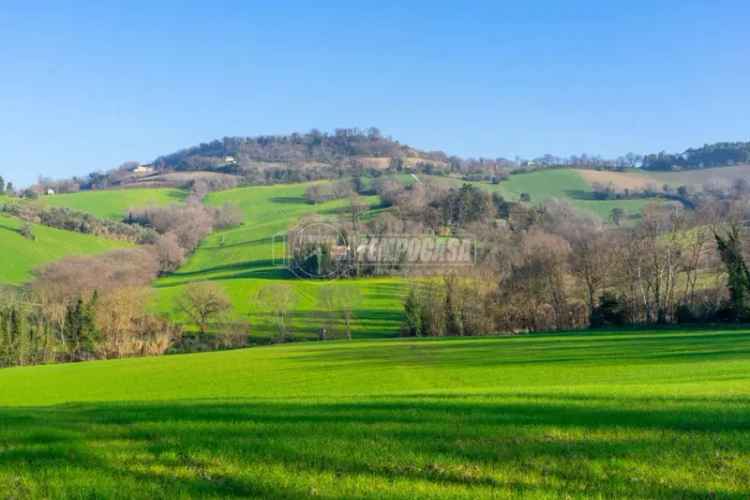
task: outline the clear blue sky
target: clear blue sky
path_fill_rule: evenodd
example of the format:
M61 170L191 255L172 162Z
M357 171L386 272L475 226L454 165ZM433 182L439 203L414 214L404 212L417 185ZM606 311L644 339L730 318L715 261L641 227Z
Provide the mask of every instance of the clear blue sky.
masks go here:
M57 178L113 167L127 160L149 161L161 154L223 136L250 135L374 125L405 143L464 156L501 156L588 153L612 156L627 152L680 151L694 145L724 140L750 140L750 34L750 1L600 1L476 2L459 6L459 2L192 2L147 1L124 6L104 1L46 3L4 1L0 12L0 173L22 185L32 182L39 173Z

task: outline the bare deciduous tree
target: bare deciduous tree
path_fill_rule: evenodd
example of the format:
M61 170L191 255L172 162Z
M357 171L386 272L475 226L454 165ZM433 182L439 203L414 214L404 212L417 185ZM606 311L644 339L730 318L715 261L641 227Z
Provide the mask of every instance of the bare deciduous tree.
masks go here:
M278 335L277 340L281 342L288 340L290 325L290 314L293 307L296 302L296 296L294 290L290 285L284 284L271 284L260 288L256 296L256 300L270 313L277 328Z
M159 261L159 268L162 273L173 272L185 261L185 251L180 245L176 234L171 232L160 237L155 244L155 249L157 253Z
M206 334L211 322L218 320L232 309L232 305L229 298L222 288L213 283L207 282L189 284L177 300L177 307L198 327L201 334Z
M361 294L358 288L336 284L330 284L320 288L318 294L318 303L328 314L331 320L336 315L340 315L344 328L344 333L347 338L351 340L352 336L352 324L354 316L354 311L361 301ZM330 320L329 324L334 324Z

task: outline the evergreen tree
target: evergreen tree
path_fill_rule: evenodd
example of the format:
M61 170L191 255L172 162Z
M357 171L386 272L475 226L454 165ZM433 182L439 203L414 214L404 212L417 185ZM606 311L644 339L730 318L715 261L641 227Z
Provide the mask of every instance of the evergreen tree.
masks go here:
M405 327L403 332L405 336L423 336L423 331L422 317L423 315L422 307L416 289L412 288L409 293L404 304L405 314Z
M94 309L97 299L96 292L88 303L80 297L72 304L67 307L65 324L63 336L68 347L68 355L73 361L89 359L94 356L99 338L99 333L95 327L94 318Z
M732 225L726 237L722 237L716 232L715 237L721 258L727 269L732 313L736 320L742 320L750 318L750 274L742 252L742 243L739 225Z

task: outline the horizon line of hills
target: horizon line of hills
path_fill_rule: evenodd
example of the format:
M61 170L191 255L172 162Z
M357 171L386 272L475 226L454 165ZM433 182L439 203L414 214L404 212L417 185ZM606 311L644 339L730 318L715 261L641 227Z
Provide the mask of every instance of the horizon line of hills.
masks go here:
M245 137L226 137L183 149L157 158L149 164L129 161L112 170L90 173L87 178L71 177L83 188L98 188L130 182L133 172L145 177L168 173L208 172L277 181L310 180L391 171L408 171L439 175L467 175L504 176L522 171L559 167L610 169L638 168L649 171L676 171L750 164L750 142L723 142L706 145L675 154L663 152L644 155L631 153L612 159L586 154L563 157L548 155L529 160L498 158L463 158L440 151L425 151L403 144L372 126L367 129L352 128L336 129L332 134L315 130L305 133Z
M467 165L484 164L510 168L520 166L534 165L543 166L581 165L610 167L638 167L648 170L670 170L714 167L750 163L750 142L721 142L688 149L681 153L668 153L664 151L643 155L630 153L611 159L585 154L564 157L547 154L533 159L481 158L463 158L440 151L427 151L405 145L389 136L383 135L379 129L372 127L366 130L357 128L337 129L331 134L314 130L304 134L294 133L283 135L264 135L248 137L226 137L179 150L173 153L156 158L152 164L156 169L189 170L206 170L218 166L211 159L218 159L218 164L225 165L227 157L231 158L231 164L241 165L242 161L292 164L309 162L332 163L349 158L381 158L402 159L417 158L425 162L450 165L456 171Z

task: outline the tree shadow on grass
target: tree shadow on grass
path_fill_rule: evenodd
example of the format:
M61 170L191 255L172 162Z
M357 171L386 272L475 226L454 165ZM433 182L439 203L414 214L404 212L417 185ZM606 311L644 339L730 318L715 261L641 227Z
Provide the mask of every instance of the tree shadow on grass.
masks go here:
M205 268L194 271L173 273L168 276L174 279L167 282L156 282L154 288L169 288L184 285L188 283L206 281L221 281L253 278L275 280L292 280L296 277L285 267L281 266L275 261L271 259L261 259Z
M250 269L244 271L217 276L212 276L207 279L209 281L220 281L246 279L284 280L288 281L298 279L288 268L280 266L270 267Z
M575 200L586 201L605 201L607 200L602 200L596 197L594 192L589 191L579 190L566 190L565 195L571 199Z
M167 193L167 197L172 200L180 202L184 202L187 198L189 194L188 190L182 189L176 189L178 190L173 189Z
M178 271L170 274L170 276L182 278L197 276L201 275L227 272L246 271L252 269L273 267L277 264L271 259L261 259L259 260L251 260L230 264L208 267L193 271Z
M250 240L242 241L235 243L224 244L218 243L213 245L201 244L201 250L223 250L243 247L269 245L269 246L275 242L281 242L286 240L285 235L280 235L277 237L272 236Z
M344 339L346 337L344 320L341 311L313 310L307 311L295 311L291 316L289 325L291 338L300 339L318 339L322 328L326 329L326 340ZM398 336L403 316L399 311L383 309L358 309L353 312L353 320L351 326L352 336L357 339L378 339ZM261 311L254 311L249 316L253 334L263 337L272 337L278 334L272 313Z
M750 492L747 461L750 450L750 425L745 407L732 400L692 398L688 401L674 400L667 406L636 398L572 398L555 394L468 395L361 398L337 402L304 399L295 401L251 400L75 404L41 408L0 408L0 487L9 470L45 487L51 496L59 496L60 488L90 487L91 496L106 496L114 485L122 485L122 495L148 497L159 491L160 496L302 498L321 487L323 496L391 497L412 498L427 486L433 496L463 495L474 498L496 495L580 496L580 492L610 497L630 495L635 487L643 498L704 498L712 495L741 498ZM63 481L44 484L50 476ZM740 460L728 464L721 456ZM336 489L342 483L353 490Z
M273 197L268 200L273 203L286 204L303 205L307 205L314 206L310 203L303 197L287 196L289 197Z
M747 360L750 356L750 331L730 331L719 333L653 333L649 335L614 335L609 338L588 339L588 335L579 332L577 336L527 335L501 339L496 337L472 338L460 337L411 339L408 343L396 342L383 344L365 353L343 349L308 349L295 355L295 359L301 362L356 365L360 364L367 367L391 365L396 360L402 364L418 366L432 365L452 368L567 364L580 367L627 363L634 366L658 363L689 363L697 361L716 361ZM453 342L449 349L445 349L445 342Z

